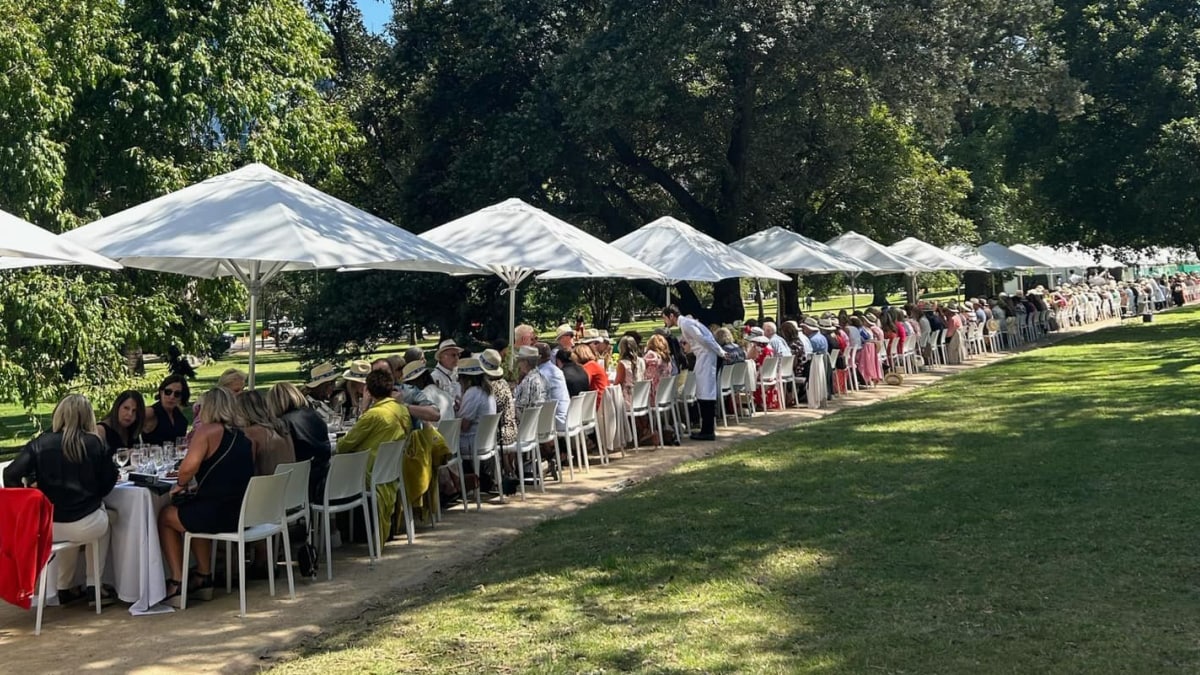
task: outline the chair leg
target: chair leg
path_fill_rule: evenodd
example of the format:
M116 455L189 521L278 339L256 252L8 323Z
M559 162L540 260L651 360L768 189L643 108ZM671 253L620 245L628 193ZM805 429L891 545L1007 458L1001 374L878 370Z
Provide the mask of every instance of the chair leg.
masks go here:
M35 636L39 636L41 631L43 612L46 601L46 594L49 562L53 559L53 554L47 561L46 565L42 569L38 587L38 593L36 599L37 604L35 624Z
M226 540L225 547L226 578L227 594L232 593L232 543ZM218 546L217 542L213 541L212 547L214 563L215 561L215 553ZM239 573L238 577L242 577L242 573Z
M481 511L481 484L480 463L477 455L472 457L472 460L477 486L475 490L475 500L477 511Z
M100 571L99 546L99 540L87 547L91 552L91 563L94 581L95 607L97 615L101 614L101 590L102 584Z
M460 455L459 464L459 469L458 474L460 485L460 491L464 512L469 512L469 506L467 502L467 494L465 476L465 466L462 461Z
M368 525L367 537L368 541L369 561L369 567L373 570L375 562L376 540L379 530ZM364 523L370 523L371 521L368 512L369 507L365 500L362 505L364 513ZM377 512L377 508L372 509Z
M246 611L246 597L245 574L239 574L239 591L240 617L245 619ZM246 544L244 538L238 541L238 560L240 568L244 570L245 566L246 556L245 550ZM269 572L271 581L272 595L273 593L273 572ZM274 565L268 565L269 569Z
M639 450L639 440L636 428L636 418L631 411L627 419L633 444L633 449L635 452Z
M500 502L505 504L507 500L506 500L503 489L503 480L501 454L498 448L493 454L493 467L495 474L497 483L496 487L499 488Z
M330 529L330 514L328 508L322 511L323 517L323 522L322 531L325 541L326 562L327 572L327 580L333 580L332 565L332 541Z
M536 469L539 492L545 494L545 476L543 468L543 457L541 453L541 446L540 442L535 442L533 451L535 455L535 461L534 465Z
M282 535L285 559L286 571L288 581L289 595L291 599L295 600L295 590L290 541L286 517L282 523Z
M398 491L399 497L402 501L402 512L407 540L410 545L415 542L415 529L414 516L411 503L408 497L407 492L402 475L398 483ZM382 542L380 542L379 557L382 558ZM378 538L378 529L375 534Z
M267 563L268 571L269 590L272 597L276 596L275 587L275 559L273 556ZM273 535L267 537L268 550L274 551L274 546L275 540Z
M189 565L190 558L191 538L191 533L184 532L184 536L182 572L180 582L180 590L181 596L180 600L181 610L186 610L187 606Z

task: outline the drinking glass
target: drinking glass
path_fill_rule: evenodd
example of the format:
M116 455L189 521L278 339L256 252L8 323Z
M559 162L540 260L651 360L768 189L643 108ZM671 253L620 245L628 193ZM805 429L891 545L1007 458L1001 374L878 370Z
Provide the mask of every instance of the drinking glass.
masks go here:
M134 471L139 473L143 472L144 467L147 461L147 454L145 449L141 445L131 450L129 457L130 464Z

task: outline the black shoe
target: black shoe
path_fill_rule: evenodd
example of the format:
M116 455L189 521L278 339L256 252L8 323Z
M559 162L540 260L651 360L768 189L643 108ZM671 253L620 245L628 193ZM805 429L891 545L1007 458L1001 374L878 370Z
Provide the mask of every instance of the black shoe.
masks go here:
M689 438L694 441L716 441L715 433L711 433L705 434L706 433L695 432L690 435Z
M117 598L115 590L111 586L105 585L101 585L101 606L106 607L114 603ZM92 586L88 586L85 592L88 601L89 607L95 607L95 588Z
M78 602L87 597L82 590L74 587L69 589L59 589L57 596L58 600L60 606L64 606ZM94 600L94 593L92 596Z

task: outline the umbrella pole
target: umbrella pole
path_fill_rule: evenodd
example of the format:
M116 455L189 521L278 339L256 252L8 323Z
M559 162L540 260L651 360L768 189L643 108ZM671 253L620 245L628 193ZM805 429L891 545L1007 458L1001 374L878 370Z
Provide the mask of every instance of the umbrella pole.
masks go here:
M509 292L509 328L510 326L508 356L509 366L515 370L515 354L516 350L515 345L515 318L516 296L517 282L509 284L508 290Z
M776 287L777 285L777 305L776 320L777 324L782 324L783 320L782 307L783 298L782 293L782 281L777 280Z
M857 308L856 304L857 294L856 282L857 274L850 274L850 287L852 298L852 310L856 310Z
M248 371L248 388L253 390L255 385L256 345L258 300L261 293L262 283L260 279L260 263L256 262L252 265L251 273L247 285L250 297L249 302L250 337Z
M669 281L664 284L665 294L665 300L664 307L665 307L671 304L671 285Z

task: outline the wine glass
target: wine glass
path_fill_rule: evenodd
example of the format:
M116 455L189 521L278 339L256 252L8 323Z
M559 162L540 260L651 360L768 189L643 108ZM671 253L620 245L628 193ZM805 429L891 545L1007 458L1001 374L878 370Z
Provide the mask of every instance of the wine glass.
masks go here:
M129 450L129 462L135 472L142 473L147 460L147 454L144 448L140 446Z

